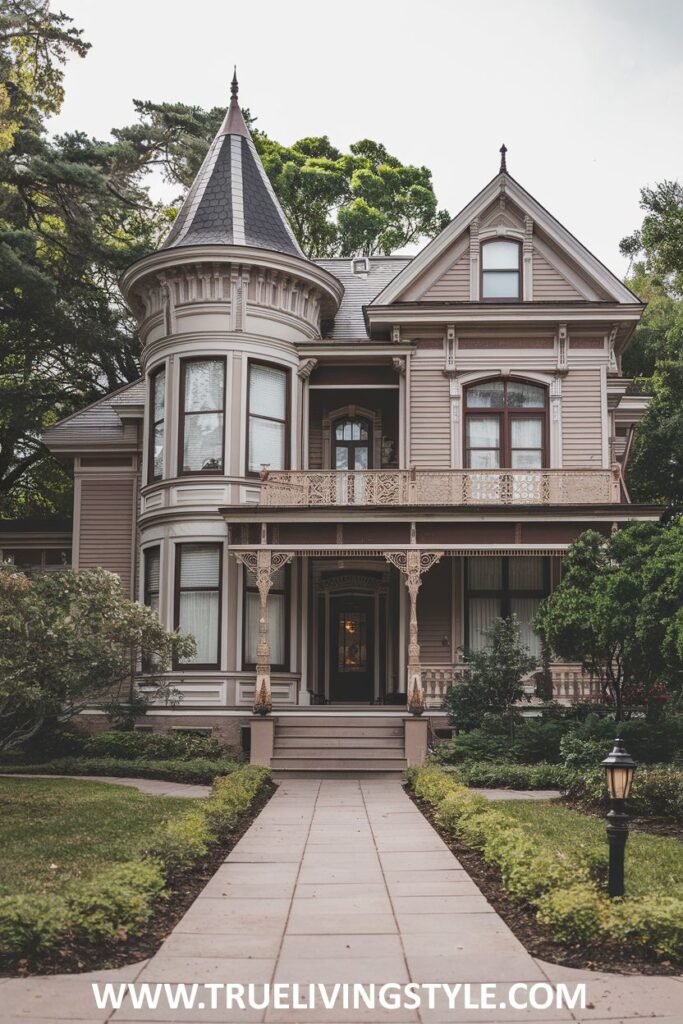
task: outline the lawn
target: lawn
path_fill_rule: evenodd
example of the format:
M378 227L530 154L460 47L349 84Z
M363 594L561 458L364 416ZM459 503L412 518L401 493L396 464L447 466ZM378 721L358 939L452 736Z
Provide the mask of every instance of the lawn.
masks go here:
M607 852L605 821L569 808L557 802L521 801L498 801L494 806L539 839L539 845L566 856L568 852L584 847ZM631 832L626 849L626 890L628 896L641 896L654 893L680 896L683 891L683 843L676 839Z
M13 779L0 779L0 896L29 892L62 894L75 880L89 880L105 867L134 859L144 848L147 840L160 823L186 814L195 802L187 799L144 795L133 788L78 780Z

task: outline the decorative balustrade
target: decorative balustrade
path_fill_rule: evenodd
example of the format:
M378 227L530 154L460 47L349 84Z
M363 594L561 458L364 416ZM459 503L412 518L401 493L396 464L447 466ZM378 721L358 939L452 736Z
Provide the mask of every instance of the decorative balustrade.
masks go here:
M608 469L478 470L453 470L283 471L272 471L262 483L260 504L271 506L391 506L414 505L428 506L475 505L532 505L617 503L621 501L621 480L619 466Z
M550 667L552 682L553 700L563 704L598 702L602 699L599 682L583 672L579 664L553 663ZM466 667L463 663L449 665L422 665L422 683L427 706L434 709L441 706L447 690L462 679ZM535 691L535 681L532 675L523 688L532 695Z

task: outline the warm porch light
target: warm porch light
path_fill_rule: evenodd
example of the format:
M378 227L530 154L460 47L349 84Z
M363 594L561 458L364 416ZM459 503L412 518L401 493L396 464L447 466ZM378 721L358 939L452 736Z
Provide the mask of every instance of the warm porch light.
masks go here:
M625 748L623 739L617 737L612 751L602 762L606 772L607 785L610 798L610 808L607 818L607 836L609 847L609 871L608 890L610 898L623 896L625 890L624 871L625 848L628 835L628 817L625 807L625 801L630 795L636 764Z

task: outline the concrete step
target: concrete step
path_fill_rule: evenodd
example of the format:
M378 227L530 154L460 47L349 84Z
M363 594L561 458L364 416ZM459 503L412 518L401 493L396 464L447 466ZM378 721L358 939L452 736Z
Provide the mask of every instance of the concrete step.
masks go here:
M302 739L313 736L329 739L376 739L393 738L402 739L404 732L403 724L396 726L391 725L374 727L358 726L360 727L323 725L312 724L308 726L294 726L282 725L278 723L276 727L277 737Z
M403 749L404 741L403 736L375 736L371 737L359 736L332 737L309 734L294 737L284 736L278 731L275 736L275 746L282 749L293 750L323 747L338 749Z
M274 714L279 727L292 727L307 728L324 726L328 727L361 728L402 727L403 720L406 716L405 712L397 714L383 715L379 713L375 715L361 714L337 714L332 712L328 715L313 714L304 716L297 714L278 715Z
M274 770L272 776L275 783L291 779L314 779L355 780L372 778L373 781L380 781L384 779L394 780L401 777L404 768L391 770L382 769L360 770L347 770L340 768L321 770L312 767L307 769L284 769Z
M339 758L315 756L311 758L288 756L273 756L270 767L276 772L281 770L292 771L308 771L312 774L316 774L322 771L349 771L349 759L345 756ZM377 771L382 772L390 771L401 772L406 769L406 759L397 757L376 759L366 758L353 761L353 771L373 772Z
M349 760L367 759L378 760L402 757L404 752L402 747L375 749L377 748L353 748L349 747L333 748L326 746L299 748L281 748L276 741L274 748L274 755L291 758L295 757L307 760L330 757Z

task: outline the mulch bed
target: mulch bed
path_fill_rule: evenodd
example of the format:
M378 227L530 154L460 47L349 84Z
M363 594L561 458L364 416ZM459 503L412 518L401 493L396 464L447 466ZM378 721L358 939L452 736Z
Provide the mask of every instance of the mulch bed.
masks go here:
M0 956L0 977L20 977L83 972L121 967L147 959L153 956L240 839L245 833L275 792L276 786L271 782L256 799L250 810L227 841L214 847L208 855L192 867L170 878L168 882L168 897L160 902L158 909L140 934L123 938L114 947L71 945L67 942L60 948L30 958L14 959Z
M466 846L440 828L436 823L430 805L417 798L407 787L406 792L447 845L496 911L532 956L563 966L624 974L669 975L680 975L683 964L668 960L656 960L610 948L604 945L574 947L561 944L550 935L548 929L537 921L535 911L532 907L512 899L503 887L498 869L486 862L480 852Z

